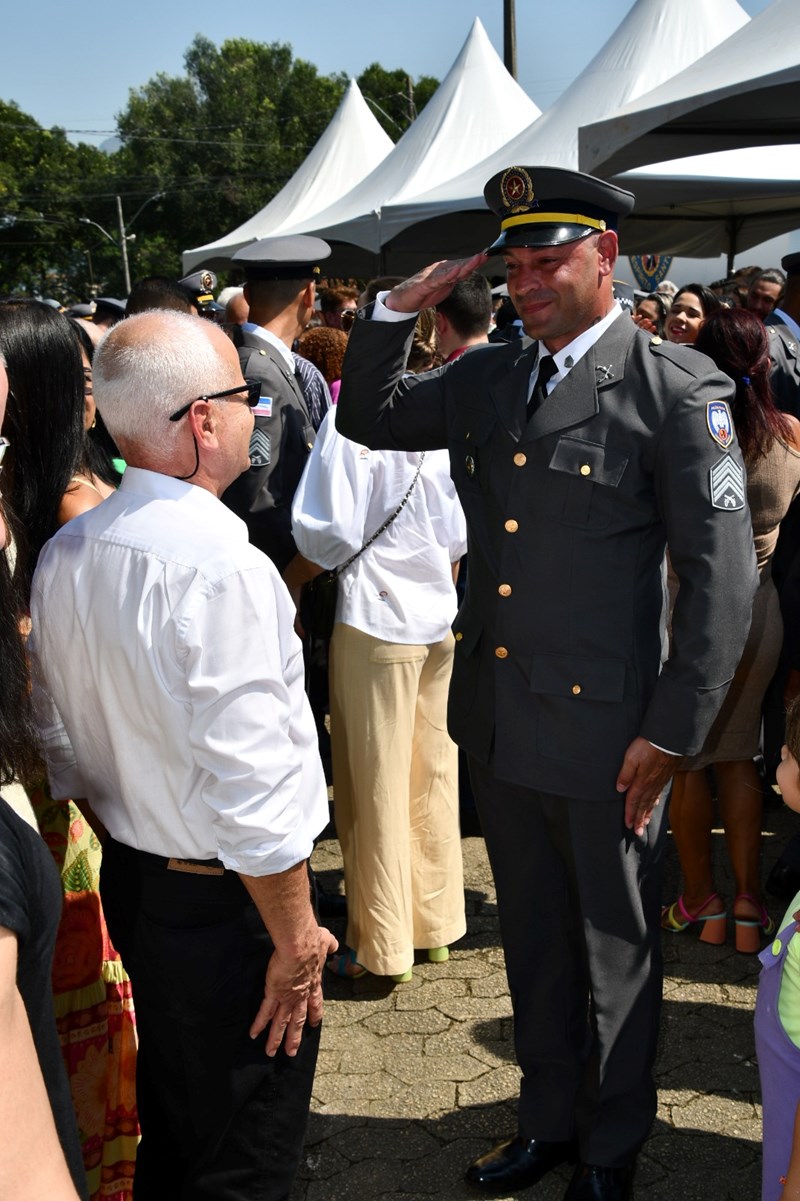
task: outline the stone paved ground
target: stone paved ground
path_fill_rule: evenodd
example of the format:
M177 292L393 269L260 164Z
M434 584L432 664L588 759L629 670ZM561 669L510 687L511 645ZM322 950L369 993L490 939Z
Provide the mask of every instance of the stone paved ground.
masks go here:
M328 977L325 1021L305 1157L291 1201L409 1201L422 1198L462 1201L478 1196L462 1179L466 1164L500 1138L514 1132L518 1072L514 1061L509 1000L499 939L495 898L482 838L463 839L469 931L444 965L416 964L412 983L398 986L370 976L354 983ZM700 944L692 934L664 937L666 968L662 1032L657 1069L660 1103L656 1125L639 1163L636 1197L657 1201L756 1201L760 1196L760 1116L758 1074L753 1048L752 1019L758 968L756 959L737 954L731 945L717 948ZM779 804L769 806L765 818L765 871L792 828L792 815ZM327 888L341 887L341 862L335 838L326 838L318 845L313 862ZM540 1201L559 1201L569 1178L566 1169L545 1179L534 1192L519 1194ZM668 897L676 894L676 866L671 849ZM720 854L720 881L731 891ZM335 933L344 941L344 928L332 923Z

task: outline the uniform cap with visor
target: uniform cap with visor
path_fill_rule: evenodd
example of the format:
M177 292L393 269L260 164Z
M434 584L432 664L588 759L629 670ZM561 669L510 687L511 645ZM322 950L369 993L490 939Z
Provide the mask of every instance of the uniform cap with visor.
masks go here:
M488 207L501 218L501 233L485 253L493 254L517 247L537 248L567 244L607 230L616 230L618 222L633 209L635 198L632 193L589 175L578 172L541 166L511 166L495 175L485 186L484 195Z

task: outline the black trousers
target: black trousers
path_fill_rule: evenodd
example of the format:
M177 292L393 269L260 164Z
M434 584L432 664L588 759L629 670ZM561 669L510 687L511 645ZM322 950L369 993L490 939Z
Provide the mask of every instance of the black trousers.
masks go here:
M652 1071L656 1051L662 984L660 929L661 880L666 804L663 797L642 839L623 827L623 798L618 803L593 802L553 796L496 780L492 768L470 759L470 775L496 886L501 932L514 1014L516 1055L522 1072L518 1128L523 1137L557 1141L578 1138L583 1162L611 1167L623 1166L634 1158L654 1121L657 1100Z
M137 1098L142 1131L134 1181L135 1201L282 1201L289 1196L302 1150L321 1031L306 1026L298 1056L289 1059L281 1049L272 1060L265 1055L265 1035L251 1041L248 1031L263 996L265 970L273 948L257 910L236 873L209 874L170 870L165 859L135 851L109 838L105 844L101 874L101 894L110 934L131 978L140 1041L137 1068Z

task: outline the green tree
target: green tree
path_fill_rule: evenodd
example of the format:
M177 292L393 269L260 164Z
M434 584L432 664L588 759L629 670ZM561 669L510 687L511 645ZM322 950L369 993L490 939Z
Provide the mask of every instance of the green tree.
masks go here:
M72 145L61 128L45 129L13 103L0 101L0 293L20 292L71 298L88 294L93 265L86 253L92 240L78 221L90 204L110 190L111 168L107 156L89 144ZM104 276L107 256L104 250L97 257L96 269Z
M396 141L404 132L427 103L439 85L439 80L429 76L422 76L415 83L404 69L387 70L377 63L373 63L364 70L357 80L360 89L384 130Z
M185 55L186 77L174 78L160 75L132 94L126 111L118 119L123 146L118 154L121 188L138 202L154 192L165 193L162 201L142 214L134 251L135 274L179 271L181 250L220 237L262 208L293 175L329 123L347 85L345 76L320 76L312 64L293 58L290 45L257 43L242 39L227 40L220 48L198 35ZM163 234L156 244L149 239L157 230Z

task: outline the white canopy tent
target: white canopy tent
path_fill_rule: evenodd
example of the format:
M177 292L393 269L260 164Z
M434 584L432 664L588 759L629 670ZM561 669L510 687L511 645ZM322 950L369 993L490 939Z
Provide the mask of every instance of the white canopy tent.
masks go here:
M381 240L381 213L387 203L400 204L405 198L448 179L479 158L483 158L540 117L540 110L509 74L492 45L480 21L476 18L458 57L430 101L382 163L346 195L314 217L293 221L290 233L314 233L333 242L341 242L361 248L369 254L355 257L343 250L350 264L366 259L374 267ZM351 264L352 273L360 268Z
M725 151L652 165L616 177L612 181L636 193L636 208L621 226L620 238L622 254L663 253L702 257L727 254L729 272L735 255L773 237L800 228L800 145Z
M682 70L750 20L736 0L698 0L693 4L664 0L639 0L578 78L537 121L483 160L476 160L465 172L403 202L386 204L382 212L382 237L385 267L400 270L426 259L429 254L468 253L491 236L497 221L486 213L482 190L487 179L510 164L543 164L578 169L578 129L588 113L607 114Z
M351 79L333 118L311 152L285 186L264 208L232 232L212 243L184 252L182 257L183 271L188 273L200 267L215 269L229 267L232 254L242 246L263 237L277 236L326 207L334 199L347 193L376 167L393 150L394 145L370 110L355 80Z
M581 170L616 174L644 164L746 146L785 144L800 140L800 25L797 0L774 0L771 5L701 59L631 103L579 130Z

